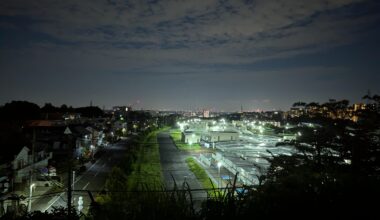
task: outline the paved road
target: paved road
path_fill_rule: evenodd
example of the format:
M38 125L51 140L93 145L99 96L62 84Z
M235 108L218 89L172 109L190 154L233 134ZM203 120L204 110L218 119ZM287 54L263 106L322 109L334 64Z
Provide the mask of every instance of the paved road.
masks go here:
M126 150L126 141L122 141L106 148L106 152L93 164L81 175L77 176L74 185L74 190L87 190L94 191L93 196L95 197L98 191L102 190L105 184L106 179L108 175L111 171L113 167L119 163L124 157ZM67 207L67 194L64 192L58 195L50 196L45 196L37 200L32 203L32 210L51 211L55 207ZM79 196L83 197L84 204L83 205L84 209L83 212L87 210L90 204L90 198L87 192L73 192L74 201L73 205L77 208L78 204L78 200Z
M203 187L196 178L194 174L190 171L185 160L186 158L190 156L188 153L178 150L174 144L168 133L160 133L157 138L159 145L161 164L165 182L166 188L170 190L173 189L175 183L181 187L185 180L189 185L191 189L202 189ZM201 201L205 199L207 195L205 191L194 191L192 194L194 200Z

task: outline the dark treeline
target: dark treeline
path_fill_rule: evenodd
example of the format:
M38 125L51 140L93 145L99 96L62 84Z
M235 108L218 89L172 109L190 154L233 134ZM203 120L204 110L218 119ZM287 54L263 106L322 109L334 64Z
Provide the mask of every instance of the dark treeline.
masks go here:
M99 117L104 115L104 112L98 107L91 106L85 107L81 107L77 108L69 107L65 104L59 107L54 106L50 103L46 103L43 107L38 106L37 104L25 101L13 101L0 107L0 120L3 121L20 121L20 122L28 120L44 119L48 118L46 115L60 113L58 114L75 113L81 114L82 117Z

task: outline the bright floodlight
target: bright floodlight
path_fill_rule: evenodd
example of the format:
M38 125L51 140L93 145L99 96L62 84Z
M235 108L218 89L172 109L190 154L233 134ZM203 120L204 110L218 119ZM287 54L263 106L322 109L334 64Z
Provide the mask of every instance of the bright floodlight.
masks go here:
M298 132L298 136L302 136L302 133L300 132Z
M349 159L344 159L344 162L347 164L351 164L351 160Z
M178 124L180 128L181 131L184 131L185 123L179 123L178 121Z
M222 165L222 163L220 162L217 163L218 168L220 168Z

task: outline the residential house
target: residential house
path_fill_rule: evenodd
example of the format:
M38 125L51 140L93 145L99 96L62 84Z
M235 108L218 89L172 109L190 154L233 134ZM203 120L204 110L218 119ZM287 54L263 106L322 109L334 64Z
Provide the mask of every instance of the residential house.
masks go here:
M35 155L32 155L32 150L28 147L25 146L21 148L21 149L14 157L13 161L11 162L12 166L13 174L13 180L14 184L24 183L28 181L32 172L38 172L40 169L48 167L48 162L50 161L48 160L52 158L52 152L47 152L43 150L40 149L35 151Z

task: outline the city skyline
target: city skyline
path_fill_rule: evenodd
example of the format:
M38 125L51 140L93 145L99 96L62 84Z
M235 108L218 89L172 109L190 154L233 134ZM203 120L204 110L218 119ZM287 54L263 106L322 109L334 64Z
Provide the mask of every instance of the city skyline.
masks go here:
M244 110L288 110L295 101L326 103L330 99L348 99L353 103L364 102L360 99L370 90L374 94L378 94L380 46L378 40L380 36L380 3L371 0L363 1L350 0L301 2L297 1L190 1L183 2L163 1L65 1L61 2L39 1L5 1L0 2L0 104L15 100L25 100L42 105L49 102L55 105L67 104L76 107L83 106L92 101L95 106L110 108L117 105L131 105L139 109L211 109L237 112L243 104Z

